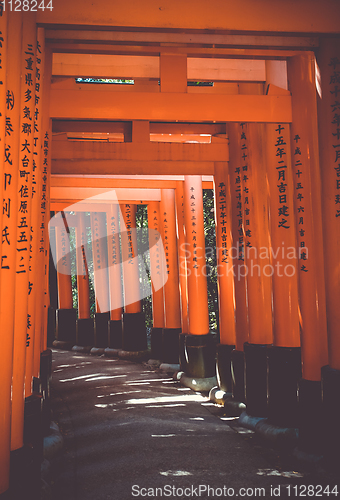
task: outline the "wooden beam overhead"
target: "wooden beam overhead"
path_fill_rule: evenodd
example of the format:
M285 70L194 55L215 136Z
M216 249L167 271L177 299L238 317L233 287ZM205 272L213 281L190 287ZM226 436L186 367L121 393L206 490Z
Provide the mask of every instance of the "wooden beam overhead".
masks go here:
M83 200L87 203L102 203L108 201L110 202L118 200L135 200L160 201L161 197L161 191L157 188L153 189L137 188L106 188L84 187L70 187L66 186L60 187L55 187L51 186L51 193L50 191L51 200L55 201L62 200Z
M191 33L165 32L126 31L104 30L99 31L93 30L76 30L46 29L46 38L47 42L66 41L64 42L75 41L89 44L100 42L110 44L118 43L121 44L127 43L140 44L151 44L155 45L167 43L192 46L195 45L205 45L235 47L248 47L252 46L261 47L309 48L314 48L318 46L318 36L281 36L269 34L265 35L227 34Z
M51 187L84 187L113 189L118 188L160 189L164 188L171 189L175 189L179 180L180 181L184 182L184 175L175 176L175 175L166 176L162 175L146 176L131 175L129 176L93 176L95 175L87 176L83 175L79 176L61 175L57 175L53 174L51 177ZM203 176L202 182L204 189L213 189L213 176Z
M127 120L169 121L198 121L269 122L277 122L290 123L292 118L291 107L291 98L287 96L200 94L182 93L160 93L120 92L119 97L106 91L96 92L84 90L59 90L51 88L50 113L51 118L62 119Z
M173 46L172 50L178 54L185 54L191 57L213 57L226 58L230 57L239 58L268 59L286 59L295 55L301 54L301 51L312 50L319 45L317 41L312 46L302 47L291 47L293 48L279 47L275 48L271 45L261 48L241 47L224 47L213 45L209 46L203 45L183 45ZM114 55L140 55L159 56L161 53L170 51L168 46L136 45L131 44L127 45L115 44L94 43L90 42L86 43L77 43L68 40L64 42L50 41L47 45L53 53L101 54Z
M106 160L113 161L117 160L150 161L196 161L200 162L211 161L228 161L229 155L229 150L226 138L221 144L194 144L141 142L135 143L101 143L90 141L79 141L57 140L52 140L52 156L53 160L85 160L89 161Z
M52 130L54 133L69 132L86 132L109 133L124 133L127 127L131 129L131 122L92 121L66 120L53 120L52 125ZM210 123L173 123L151 122L150 125L150 134L208 134L213 135L226 133L226 127L225 123L214 124Z
M119 27L140 27L162 29L166 31L177 29L186 30L216 30L289 33L320 33L324 32L337 33L339 28L340 6L338 0L313 1L309 0L287 0L283 2L274 2L270 0L241 0L237 2L233 2L222 0L211 0L208 7L206 0L163 0L161 4L156 0L132 0L128 2L112 2L112 0L103 0L95 3L91 0L74 1L64 0L59 0L53 4L53 9L37 10L37 22L46 28L50 25L60 24L66 27L71 25Z
M53 174L76 175L82 174L89 175L132 175L161 175L213 175L214 171L214 161L165 161L121 160L53 160L51 165Z
M125 79L146 78L160 78L160 58L152 56L115 55L95 54L66 54L54 53L53 58L52 74L56 76L68 76L81 77L88 76L94 78L121 78ZM187 58L187 72L185 76L188 80L201 81L266 81L265 62L260 60L244 59L201 58ZM176 56L164 55L164 58ZM185 55L177 55L181 59Z

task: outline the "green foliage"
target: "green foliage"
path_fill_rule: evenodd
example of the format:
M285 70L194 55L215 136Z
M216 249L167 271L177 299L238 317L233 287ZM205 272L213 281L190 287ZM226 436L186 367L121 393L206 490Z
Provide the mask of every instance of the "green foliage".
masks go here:
M214 332L218 331L218 317L219 319L218 310L217 276L216 240L214 212L214 191L211 189L203 189L203 204L204 224L206 255L208 299L209 315L209 321L210 331Z
M138 242L139 270L139 275L142 276L142 266L146 269L147 279L147 283L142 281L141 284L142 308L145 315L146 328L151 328L153 323L152 320L152 297L145 292L147 287L151 286L150 265L150 261L149 254L144 251L149 248L148 230L147 232L148 224L147 205L137 205L136 218L136 223Z

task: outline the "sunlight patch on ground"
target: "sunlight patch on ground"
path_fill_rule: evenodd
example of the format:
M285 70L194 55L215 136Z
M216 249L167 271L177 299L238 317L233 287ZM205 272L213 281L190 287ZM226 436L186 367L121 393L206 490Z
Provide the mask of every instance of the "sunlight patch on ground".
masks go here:
M130 404L146 404L161 403L190 402L200 402L208 400L199 394L191 394L189 395L180 395L166 396L162 396L151 398L130 399L125 403Z
M95 373L97 374L88 375L90 374L80 376L67 379L64 379L58 381L60 382L68 382L83 379L89 379L89 377L96 377L101 375L101 373Z
M127 375L121 375L105 376L101 375L101 376L89 378L86 381L86 382L96 380L101 380L112 379L116 378L127 377Z
M177 471L167 470L169 471L160 472L160 475L167 476L172 476L176 477L183 476L188 476L193 475L193 474L187 471L183 471L179 470Z
M259 469L259 470L256 475L265 476L277 476L289 478L300 478L304 477L303 474L295 471L279 471L275 469Z

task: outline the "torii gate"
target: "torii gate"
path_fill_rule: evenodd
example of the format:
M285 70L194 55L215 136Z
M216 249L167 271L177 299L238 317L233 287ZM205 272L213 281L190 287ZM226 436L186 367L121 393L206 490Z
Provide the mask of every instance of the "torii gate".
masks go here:
M48 361L51 355L47 348L48 268L47 224L49 219L51 174L86 175L185 175L184 198L184 228L194 229L192 216L199 220L202 238L201 181L198 176L215 175L217 236L220 240L219 266L235 265L234 289L220 280L220 310L232 296L234 308L227 307L230 336L218 353L221 388L232 365L234 396L246 400L249 414L262 415L266 404L266 364L269 359L270 416L276 422L284 405L293 411L299 368L299 328L302 340L302 378L299 382L299 409L303 416L300 432L301 448L321 437L314 432L320 421L321 397L329 431L325 439L327 452L338 453L340 434L338 423L340 354L339 335L339 193L339 118L337 96L339 89L339 6L330 0L320 3L300 2L293 17L290 5L246 1L232 6L226 2L213 1L206 16L206 2L188 1L185 7L177 0L165 0L164 11L149 0L143 9L133 9L130 4L111 5L84 0L81 5L60 0L52 9L35 12L14 12L6 2L0 12L1 48L1 164L3 209L0 215L2 224L0 306L0 321L3 338L0 362L1 389L0 434L0 494L6 495L9 487L10 455L13 481L26 476L38 488L37 476L22 458L31 443L35 461L39 460L42 435L37 425L41 402L38 379L42 379L44 410L48 414ZM193 259L189 287L189 329L185 339L190 362L184 367L191 376L205 376L215 354L206 341L210 333L190 329L190 309L194 326L202 282ZM259 256L254 249L281 243L298 249L298 258L282 257L285 265L293 265L293 276L265 276L264 267L281 264L277 254ZM73 142L57 136L52 139L52 132L111 134L122 143ZM134 86L101 86L76 83L75 77L100 77L135 78ZM169 140L169 134L210 134L211 144L165 144L149 140ZM245 276L245 266L252 265L263 272L260 276ZM188 81L216 81L213 87L188 86ZM289 381L287 394L280 396L282 372ZM225 261L233 241L238 243L238 254ZM188 249L196 256L194 234L191 230ZM24 434L24 407L32 414L26 418L26 429L36 429ZM321 74L323 100L316 95ZM244 355L246 359L246 395L243 380ZM86 182L72 187L81 190L88 189ZM318 46L317 73L314 51ZM135 189L143 185L136 179Z

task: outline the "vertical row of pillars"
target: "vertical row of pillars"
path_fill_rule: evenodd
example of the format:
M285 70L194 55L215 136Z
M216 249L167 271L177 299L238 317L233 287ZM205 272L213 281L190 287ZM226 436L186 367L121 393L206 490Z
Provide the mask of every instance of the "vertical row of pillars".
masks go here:
M44 30L36 27L35 12L27 13L24 23L22 13L2 10L0 15L1 51L0 105L1 109L0 125L1 129L1 191L3 203L0 217L2 234L1 245L0 325L2 335L2 347L0 356L1 398L0 421L0 498L24 498L28 488L37 498L40 493L40 469L42 458L42 439L49 431L50 422L49 399L49 384L51 373L51 352L47 347L47 309L46 305L48 265L48 246L46 213L49 213L48 180L50 173L50 142L51 130L47 107L51 66L51 60L44 46Z

